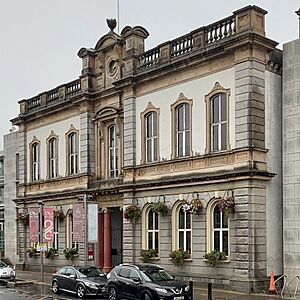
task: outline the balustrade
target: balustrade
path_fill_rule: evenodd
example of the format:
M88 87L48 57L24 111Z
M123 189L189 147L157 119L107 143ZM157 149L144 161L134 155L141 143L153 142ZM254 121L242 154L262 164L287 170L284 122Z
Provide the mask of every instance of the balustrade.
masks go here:
M171 45L172 49L171 54L172 57L177 57L181 55L185 54L191 51L192 51L194 43L193 44L193 39L192 34L188 34L184 36L183 36L172 41L171 40Z
M56 89L53 89L47 92L47 103L54 102L55 102L59 100L59 93L58 88L54 88Z
M41 101L40 96L36 96L28 100L28 109L33 109L40 106L41 105Z
M155 48L141 54L138 58L138 70L143 70L151 67L159 63L160 53L159 48Z
M80 92L81 88L81 83L79 79L77 79L73 81L66 84L66 95L71 96Z

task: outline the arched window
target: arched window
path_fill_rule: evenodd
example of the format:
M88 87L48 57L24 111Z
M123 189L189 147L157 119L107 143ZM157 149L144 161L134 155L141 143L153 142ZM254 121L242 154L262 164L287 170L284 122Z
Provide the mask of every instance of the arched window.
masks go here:
M192 144L191 139L192 135L191 131L192 127L192 100L187 98L181 93L175 103L171 106L172 114L172 128L173 132L172 137L172 158L176 158L183 157L191 155L192 151L191 152Z
M147 227L147 245L146 249L153 249L157 250L157 253L159 253L159 217L157 211L156 213L153 209L149 209L151 210L148 210Z
M36 142L31 145L31 177L32 181L38 181L40 178L40 147L39 143Z
M118 141L116 131L116 127L115 125L111 125L108 129L109 152L109 176L113 178L114 177L118 177Z
M178 239L177 241L178 245L178 249L182 249L191 253L191 236L192 232L191 219L191 214L188 212L184 211L183 207L181 207L178 212Z
M73 211L70 209L67 213L66 223L67 229L66 227L67 235L67 248L78 248L78 246L77 242L73 242Z
M229 139L229 102L230 90L222 87L220 83L216 82L212 90L209 94L205 96L206 106L207 127L206 138L206 153L224 151L229 150L230 146Z
M74 175L78 174L78 134L75 132L71 132L68 136L68 174L70 175Z
M229 256L230 252L229 238L230 234L229 220L225 213L219 210L218 204L220 199L218 198L213 198L207 206L207 214L206 218L207 224L207 252L210 252L214 250L222 252L225 252L226 255Z
M154 111L147 114L145 120L146 124L145 125L146 132L145 136L146 142L145 141L146 149L146 161L149 162L153 162L158 160L158 137L157 116L157 112L154 112Z
M48 143L49 162L49 178L56 178L58 175L58 145L57 138L51 138Z

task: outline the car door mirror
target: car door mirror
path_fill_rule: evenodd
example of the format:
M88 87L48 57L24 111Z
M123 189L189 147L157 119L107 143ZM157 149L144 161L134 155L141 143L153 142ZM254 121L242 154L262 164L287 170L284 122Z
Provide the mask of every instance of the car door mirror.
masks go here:
M140 278L137 277L133 277L132 280L134 283L140 283L141 282Z
M73 274L72 274L68 277L71 279L75 279L77 277Z

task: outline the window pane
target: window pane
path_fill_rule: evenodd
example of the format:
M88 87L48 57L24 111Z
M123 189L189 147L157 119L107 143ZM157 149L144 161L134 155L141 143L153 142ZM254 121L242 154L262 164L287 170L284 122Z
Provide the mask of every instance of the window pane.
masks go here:
M187 250L190 254L191 252L191 232L189 231L187 232L186 233L186 244L187 242L186 247L186 252Z
M153 230L153 213L151 209L150 212L148 214L148 230Z
M227 124L225 123L221 125L221 150L226 150L227 148Z
M218 231L214 231L214 249L212 250L218 251L216 250L220 251L220 232Z
M148 249L152 249L153 247L153 234L154 233L150 232L148 234Z
M157 113L155 112L152 113L153 117L153 136L157 136Z
M217 205L214 209L214 217L213 215L214 219L213 228L220 228L220 213L218 208Z
M154 229L158 230L158 213L155 212L154 215L155 220Z
M152 152L151 141L152 143L151 139L148 139L147 142L147 161L150 162L152 161Z
M179 229L183 229L185 228L184 221L185 214L182 208L179 210Z
M225 214L226 213L222 213L222 228L228 228L228 219Z
M149 113L147 116L147 120L146 135L147 138L152 137L153 133L152 135L153 131L152 125L153 117L152 119L153 113Z
M182 232L179 232L179 249L184 249L184 232L180 231Z
M226 253L227 256L228 254L228 233L227 231L223 231L223 247L222 251Z
M157 144L158 140L156 137L154 140L154 149L153 150L154 154L153 152L154 156L154 160L157 161L158 160L157 149Z
M183 105L181 105L176 109L177 111L177 131L182 131L184 128L184 120L183 109Z
M221 121L226 121L227 119L227 111L226 96L225 94L221 94Z
M185 134L185 139L186 137L185 144L185 154L186 156L190 154L190 131L186 131Z
M219 150L218 141L218 125L213 125L212 130L212 140L213 144L212 147L213 151L217 151Z
M190 124L190 119L189 108L190 108L188 104L184 104L185 112L185 128L183 129L188 130L189 130L190 125L189 122Z
M156 249L158 253L158 232L155 232L155 245L154 249Z
M217 123L219 120L219 96L217 96L212 99L212 123Z
M186 229L191 229L191 214L190 213L186 213Z
M177 149L178 155L179 157L183 156L183 133L181 132L182 133L178 133Z

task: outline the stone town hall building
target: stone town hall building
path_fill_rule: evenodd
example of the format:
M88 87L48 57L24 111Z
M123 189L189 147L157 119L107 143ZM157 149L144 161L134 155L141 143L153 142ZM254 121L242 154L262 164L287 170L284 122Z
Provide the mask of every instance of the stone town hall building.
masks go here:
M280 126L281 78L280 51L276 49L276 43L265 36L265 11L255 6L248 6L234 12L231 16L145 51L144 42L149 34L142 26L125 27L119 35L114 32L113 28L97 42L94 48L83 48L77 53L82 60L82 72L78 79L20 102L20 114L12 122L19 127L19 194L16 200L18 212L25 212L42 200L45 206L63 210L66 217L62 222L55 220L55 240L52 246L58 250L58 255L44 262L49 267L69 264L62 252L67 247L77 247L79 255L73 259L73 264L83 263L84 244L72 241L72 207L82 195L90 195L99 207L98 239L95 258L89 262L107 271L120 262L141 262L140 249L157 249L154 261L180 277L202 283L211 282L238 290L253 291L265 284L270 271L282 275L282 230L278 225L281 219L281 173L280 140L276 137ZM19 262L32 269L40 267L38 258L26 256L26 250L32 245L28 239L28 226L18 225L18 248ZM209 266L203 255L214 250L226 252L226 260L214 267ZM181 267L174 266L169 258L170 252L180 248L191 254ZM135 224L124 219L123 212L131 203L139 207L141 214ZM218 202L227 198L234 199L236 210L228 215L219 210ZM203 205L198 214L189 213L186 209L193 199L199 199ZM168 214L164 216L152 210L152 205L159 201L167 205Z

